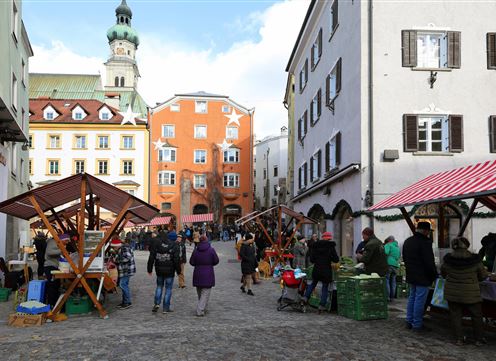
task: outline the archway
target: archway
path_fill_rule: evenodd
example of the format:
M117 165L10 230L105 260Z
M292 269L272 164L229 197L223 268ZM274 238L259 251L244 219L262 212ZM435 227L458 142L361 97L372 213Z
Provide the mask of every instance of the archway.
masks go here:
M193 207L192 212L194 214L204 214L208 213L208 206L204 204L197 204Z
M354 257L354 220L352 215L353 213L349 204L342 199L336 206L333 212L334 226L334 240L336 244L336 250L339 256Z
M313 219L317 221L318 223L319 224L312 225L312 233L316 233L319 236L323 235L321 234L326 231L326 223L325 219L326 215L324 208L319 204L314 204L310 209L308 212L308 217Z
M234 224L237 219L241 217L242 213L242 207L236 204L229 204L231 205L226 205L223 209L222 213L223 215L223 224L226 225L230 224Z

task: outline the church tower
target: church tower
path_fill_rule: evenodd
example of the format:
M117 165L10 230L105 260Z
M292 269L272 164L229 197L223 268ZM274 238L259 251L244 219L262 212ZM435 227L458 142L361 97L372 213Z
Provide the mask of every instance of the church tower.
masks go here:
M129 6L127 5L126 0L122 0L121 4L115 10L117 21L107 32L107 37L109 42L111 53L110 57L105 64L106 68L106 89L111 88L117 90L123 90L126 88L137 88L137 83L140 76L136 60L136 53L139 43L139 38L137 33L131 26L132 12Z

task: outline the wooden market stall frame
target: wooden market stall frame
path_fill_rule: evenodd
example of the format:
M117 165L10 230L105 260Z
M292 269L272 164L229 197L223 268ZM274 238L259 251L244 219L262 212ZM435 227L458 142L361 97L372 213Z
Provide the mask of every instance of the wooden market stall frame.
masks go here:
M89 272L88 270L95 258L102 249L111 239L112 235L117 234L129 220L135 223L147 222L158 213L158 209L118 188L86 173L71 176L27 192L0 203L0 212L27 220L38 216L56 243L62 254L72 268L72 273L61 273L54 276L73 280L61 299L51 312L55 315L60 312L62 308L77 285L81 284L86 291L102 318L108 318L107 313L96 297L87 280L104 276L103 272ZM71 257L52 224L54 219L64 229L60 215L64 210L58 212L54 209L75 201L79 201L79 209L72 209L76 215L76 224L71 224L70 217L65 218L66 223L78 236L77 246L78 256L76 263ZM117 214L115 219L87 260L84 263L84 245L85 229L92 230L100 228L100 207ZM50 216L45 215L48 211L52 212ZM76 204L71 207L78 208ZM52 223L49 218L53 218Z

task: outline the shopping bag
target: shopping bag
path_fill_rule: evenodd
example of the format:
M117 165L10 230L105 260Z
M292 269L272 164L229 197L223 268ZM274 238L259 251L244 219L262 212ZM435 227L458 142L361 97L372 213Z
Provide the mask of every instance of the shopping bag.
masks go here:
M447 300L444 297L444 295L445 279L441 278L437 278L431 302L431 305L437 307L445 309L449 309Z

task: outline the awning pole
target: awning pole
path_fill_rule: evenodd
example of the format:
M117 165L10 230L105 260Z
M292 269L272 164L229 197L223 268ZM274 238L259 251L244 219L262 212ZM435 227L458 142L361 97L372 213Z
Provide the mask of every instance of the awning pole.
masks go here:
M83 269L84 251L84 239L85 217L86 191L86 178L87 177L83 176L81 182L81 189L80 187L81 194L80 198L81 202L80 214L79 216L78 231L79 237L78 242L79 264L79 269Z
M401 207L400 210L403 216L412 232L413 233L415 233L415 226L412 221L408 213L404 207Z
M474 199L474 200L461 226L457 236L459 237L463 236L463 232L464 233L473 214L479 201L478 199Z

